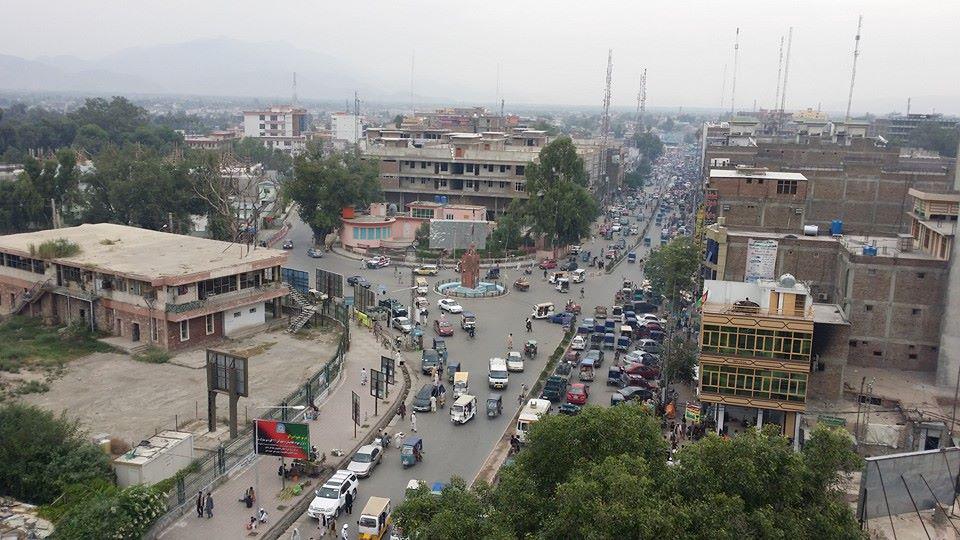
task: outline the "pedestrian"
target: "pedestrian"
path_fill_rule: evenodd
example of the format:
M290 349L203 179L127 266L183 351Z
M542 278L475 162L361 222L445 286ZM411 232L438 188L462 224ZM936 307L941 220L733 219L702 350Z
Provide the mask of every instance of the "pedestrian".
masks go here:
M405 402L401 402L398 408L398 413L403 421L404 418L405 420L406 407Z
M365 386L367 382L367 377L368 375L365 367L363 367L361 373L361 386Z
M251 531L255 531L257 526L257 521L256 516L251 516L246 526L247 530Z
M337 529L336 518L335 516L331 516L328 520L329 530L330 535L335 537Z
M512 333L510 333L507 338L507 350L509 351L513 349L513 337Z
M431 412L436 412L437 408L437 400L436 396L432 395L431 394L430 402Z
M298 528L294 528L291 534L290 540L301 540L301 536L299 531Z
M325 513L321 512L320 511L320 515L318 525L318 529L320 532L320 537L326 537L329 531L328 518Z
M347 514L352 514L353 499L353 495L348 491L345 497L345 509Z
M211 492L208 492L205 499L204 506L207 519L212 518L212 516L214 505L214 503Z
M262 506L259 510L257 517L260 523L265 523L267 522L268 514Z
M342 528L341 535L342 540L349 540L349 524L345 522Z
M198 492L196 504L196 509L198 517L203 517L204 513L204 499L202 490Z
M415 433L417 432L416 425L416 412L412 410L411 415L411 421L410 419L411 430Z

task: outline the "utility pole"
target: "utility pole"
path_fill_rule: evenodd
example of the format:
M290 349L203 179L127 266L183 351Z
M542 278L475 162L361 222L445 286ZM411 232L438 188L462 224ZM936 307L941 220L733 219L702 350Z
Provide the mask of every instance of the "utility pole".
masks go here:
M852 102L856 73L857 61L859 54L859 48L861 36L862 20L862 15L860 15L858 19L858 26L855 38L855 46L853 56L853 60L850 85L847 105L845 117L845 122L849 122L850 118Z

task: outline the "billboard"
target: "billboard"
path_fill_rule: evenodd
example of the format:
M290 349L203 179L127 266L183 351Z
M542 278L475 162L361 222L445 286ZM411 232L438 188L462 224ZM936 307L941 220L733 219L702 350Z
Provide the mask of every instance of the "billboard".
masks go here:
M778 244L777 240L769 239L755 239L751 238L748 241L744 282L753 283L761 279L774 279L775 275Z
M331 298L343 298L343 283L344 279L342 274L340 274L317 268L316 271L316 289L322 293L326 294Z
M283 282L289 284L290 287L305 295L309 290L309 272L289 268L281 268L281 278Z
M485 248L486 239L491 231L490 223L486 221L433 219L430 223L430 231L429 248L434 249L444 249L451 251L458 249L468 249L472 243L479 249Z
M310 448L309 424L260 419L255 419L255 450L257 454L285 457L295 459L308 459Z
M230 394L230 373L234 374L237 396L248 397L248 380L247 375L248 359L245 357L213 349L207 349L206 354L208 377L208 390L217 392Z

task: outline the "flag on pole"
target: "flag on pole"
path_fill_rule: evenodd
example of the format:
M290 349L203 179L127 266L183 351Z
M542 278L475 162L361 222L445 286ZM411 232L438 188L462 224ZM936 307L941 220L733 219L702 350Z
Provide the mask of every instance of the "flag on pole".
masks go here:
M702 308L702 306L707 300L709 291L705 289L702 295L698 299L695 304L695 307L698 309Z

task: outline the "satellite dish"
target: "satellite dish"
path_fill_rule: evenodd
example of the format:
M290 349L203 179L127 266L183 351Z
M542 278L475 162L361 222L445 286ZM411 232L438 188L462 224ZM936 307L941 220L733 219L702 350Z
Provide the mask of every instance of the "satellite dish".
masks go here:
M788 273L781 276L778 281L781 286L787 288L792 288L796 285L797 281L795 277L791 274Z

